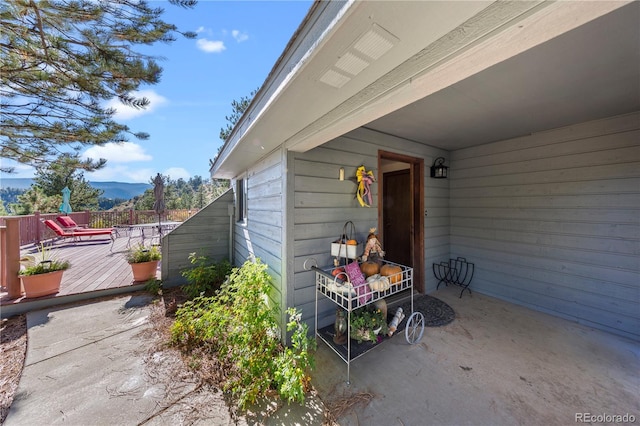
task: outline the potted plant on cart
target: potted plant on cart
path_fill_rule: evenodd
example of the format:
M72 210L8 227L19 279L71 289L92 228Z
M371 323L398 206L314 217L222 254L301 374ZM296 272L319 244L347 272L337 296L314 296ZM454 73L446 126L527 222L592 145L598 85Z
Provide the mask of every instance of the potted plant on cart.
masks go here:
M161 252L157 246L145 247L142 243L130 249L127 255L127 262L131 265L134 281L139 282L143 282L156 277L157 266L161 258Z
M39 256L30 256L27 266L19 271L19 275L26 298L33 298L58 293L60 288L63 272L71 266L69 261L52 258L48 250L47 251L43 243L39 251Z
M386 320L383 313L380 309L373 309L368 307L365 307L355 310L351 313L350 330L351 338L356 340L359 344L363 341L369 341L374 343L378 343L382 341L382 336L386 334L388 330Z

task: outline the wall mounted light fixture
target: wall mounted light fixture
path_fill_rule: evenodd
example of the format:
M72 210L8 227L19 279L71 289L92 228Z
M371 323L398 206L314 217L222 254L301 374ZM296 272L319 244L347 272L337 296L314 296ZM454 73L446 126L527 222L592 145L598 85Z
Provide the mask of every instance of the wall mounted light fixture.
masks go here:
M341 167L339 170L339 179L340 181L344 181L345 177L345 171L344 167Z
M439 179L443 179L447 178L448 167L444 165L445 159L442 157L437 157L434 162L430 169L431 170L430 175L433 178Z

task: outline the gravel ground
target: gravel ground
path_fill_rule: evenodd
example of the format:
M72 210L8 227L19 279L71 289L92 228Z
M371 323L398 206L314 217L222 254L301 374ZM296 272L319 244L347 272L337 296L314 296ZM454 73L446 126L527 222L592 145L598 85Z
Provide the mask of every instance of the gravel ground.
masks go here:
M7 319L3 319L0 331L0 423L3 423L7 415L15 394L17 390L25 361L27 345L27 338L26 315L20 315Z

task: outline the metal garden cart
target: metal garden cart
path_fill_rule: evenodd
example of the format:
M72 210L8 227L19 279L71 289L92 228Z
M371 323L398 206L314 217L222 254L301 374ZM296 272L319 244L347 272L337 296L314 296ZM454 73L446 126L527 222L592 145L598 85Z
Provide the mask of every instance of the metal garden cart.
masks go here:
M425 321L423 314L419 312L414 312L413 297L413 268L388 261L384 262L401 268L401 272L391 280L391 284L388 289L381 291L373 291L368 285L363 289L357 291L347 282L342 282L332 273L335 268L322 269L317 267L316 259L307 259L304 264L305 270L315 270L316 295L315 300L315 335L328 345L347 365L347 384L350 384L350 363L380 344L367 342L359 343L352 342L351 335L351 315L354 310L374 303L389 296L408 290L411 295L411 313L408 317L405 329L405 339L410 344L415 344L423 337ZM333 325L318 329L318 303L321 295L346 311L347 315L347 339L345 344L340 345L333 341L334 329Z

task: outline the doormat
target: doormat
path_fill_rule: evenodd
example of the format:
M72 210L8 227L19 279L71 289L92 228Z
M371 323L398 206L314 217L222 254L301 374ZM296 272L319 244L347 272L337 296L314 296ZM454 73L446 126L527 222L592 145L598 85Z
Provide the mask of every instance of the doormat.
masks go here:
M414 312L418 311L422 313L425 319L425 326L430 327L436 327L443 326L452 322L455 318L455 313L451 307L440 299L427 295L414 296ZM405 318L399 326L397 331L404 330L411 313L411 301L409 300L399 305L405 314ZM395 314L397 307L393 307L388 310L388 322L392 319Z

